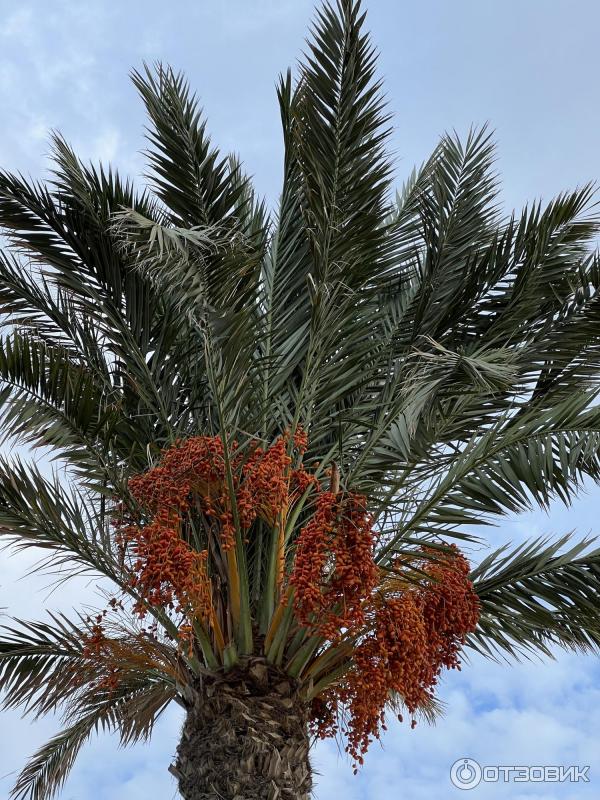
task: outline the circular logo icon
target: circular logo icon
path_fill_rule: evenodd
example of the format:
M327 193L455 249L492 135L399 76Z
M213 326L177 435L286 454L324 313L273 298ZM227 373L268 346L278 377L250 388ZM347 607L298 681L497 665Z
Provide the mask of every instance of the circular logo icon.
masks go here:
M452 784L459 789L466 790L475 788L480 782L482 778L482 769L478 762L470 758L461 758L452 765L450 776Z

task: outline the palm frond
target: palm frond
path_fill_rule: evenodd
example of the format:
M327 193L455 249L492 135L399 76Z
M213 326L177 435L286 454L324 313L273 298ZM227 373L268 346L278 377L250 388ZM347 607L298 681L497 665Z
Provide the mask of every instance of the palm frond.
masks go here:
M101 500L67 486L56 472L51 478L46 478L35 464L25 465L14 457L9 460L5 458L0 459L0 543L20 549L39 548L49 555L50 564L57 566L63 562L69 563L72 573L76 563L78 570L108 577L119 584L124 581L123 572L113 546Z
M495 658L503 654L515 659L523 655L540 654L551 657L556 646L581 651L597 651L600 646L600 622L597 611L597 600L600 589L600 548L590 549L594 541L589 538L573 545L571 534L553 541L538 539L511 549L505 546L489 554L472 572L472 579L481 603L481 616L477 630L468 641L469 646L486 656Z

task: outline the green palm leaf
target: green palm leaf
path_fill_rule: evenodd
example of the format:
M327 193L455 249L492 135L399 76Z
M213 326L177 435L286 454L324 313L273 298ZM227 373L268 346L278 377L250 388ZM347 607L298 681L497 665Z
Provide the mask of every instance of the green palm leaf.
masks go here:
M597 599L600 586L600 549L590 549L591 540L585 540L573 545L569 535L551 542L543 538L523 544L511 550L505 546L488 555L472 573L472 578L482 606L482 613L478 629L469 642L470 646L487 656L503 653L515 658L522 654L540 653L551 657L556 646L581 651L596 651L600 644L600 623L597 612Z

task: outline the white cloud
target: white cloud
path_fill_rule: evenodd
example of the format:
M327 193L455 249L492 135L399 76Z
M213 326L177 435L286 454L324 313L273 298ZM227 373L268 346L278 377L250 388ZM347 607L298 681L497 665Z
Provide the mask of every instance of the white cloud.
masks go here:
M119 152L119 146L121 141L121 137L117 128L113 127L107 127L98 135L93 139L91 150L91 157L93 161L101 161L105 164L110 162L114 162Z
M0 28L0 38L11 40L17 39L20 44L28 45L32 40L33 22L34 13L32 6L20 4L18 8L13 11L6 17L2 20L2 24Z

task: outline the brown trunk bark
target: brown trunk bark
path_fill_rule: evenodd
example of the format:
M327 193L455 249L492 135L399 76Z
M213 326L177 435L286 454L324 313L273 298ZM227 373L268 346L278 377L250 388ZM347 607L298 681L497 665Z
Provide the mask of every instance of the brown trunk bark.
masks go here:
M192 694L177 754L177 760L172 770L179 782L179 790L184 800L308 800L312 785L309 755L308 717L306 704L299 698L291 680L259 659L255 659L243 668L237 668L199 682Z

